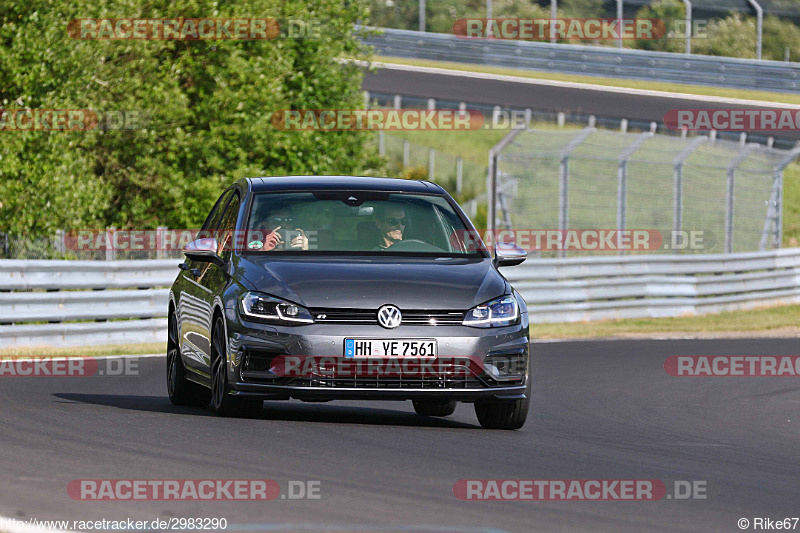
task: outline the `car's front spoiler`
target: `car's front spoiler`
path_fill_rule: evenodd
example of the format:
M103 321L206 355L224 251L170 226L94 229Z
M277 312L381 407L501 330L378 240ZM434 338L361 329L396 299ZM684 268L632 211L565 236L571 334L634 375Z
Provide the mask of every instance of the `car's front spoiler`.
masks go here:
M526 395L526 384L503 387L456 389L372 388L321 387L262 384L236 382L229 394L251 397L262 397L266 399L287 399L291 398L310 401L333 400L402 400L432 398L455 400L465 402L472 402L480 399L493 398L510 400L515 399L524 399Z

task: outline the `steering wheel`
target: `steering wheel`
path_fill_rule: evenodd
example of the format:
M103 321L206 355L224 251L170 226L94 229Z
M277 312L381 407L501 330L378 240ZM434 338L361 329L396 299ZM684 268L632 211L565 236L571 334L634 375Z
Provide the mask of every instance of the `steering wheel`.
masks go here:
M406 252L444 252L445 250L422 240L414 239L406 239L395 243L384 249L385 251Z

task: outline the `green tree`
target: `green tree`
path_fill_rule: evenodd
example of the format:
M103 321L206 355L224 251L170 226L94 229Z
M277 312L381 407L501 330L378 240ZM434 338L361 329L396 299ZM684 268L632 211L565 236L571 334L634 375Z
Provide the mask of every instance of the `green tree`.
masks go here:
M680 25L679 21L684 21L686 16L685 7L679 0L659 0L651 5L639 9L636 14L636 18L649 19L656 19L664 22L664 35L658 40L633 40L634 48L646 50L673 52L681 52L685 50L685 27ZM679 31L675 32L676 26Z
M351 31L354 23L367 17L366 3L331 0L241 0L234 3L209 0L156 0L146 3L130 0L30 0L0 7L0 108L136 110L149 117L147 128L128 130L94 130L70 132L2 131L0 139L0 232L47 236L54 228L99 227L112 224L118 227L197 227L222 188L239 177L302 173L324 174L375 173L381 171L380 161L365 150L365 132L282 132L271 125L270 116L279 109L362 108L359 68L336 61L341 54L365 58L365 52ZM317 39L163 41L159 40L75 40L67 35L67 23L74 18L121 18L217 18L272 17L323 21Z

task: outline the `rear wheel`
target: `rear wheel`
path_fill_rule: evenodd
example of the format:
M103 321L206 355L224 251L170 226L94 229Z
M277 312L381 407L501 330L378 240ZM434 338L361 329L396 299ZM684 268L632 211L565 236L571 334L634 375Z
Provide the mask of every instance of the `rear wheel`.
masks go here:
M177 320L174 312L170 314L168 325L167 368L167 389L170 400L174 405L208 406L211 396L211 390L190 381L186 377L186 372L180 352L180 346Z
M255 416L261 409L264 401L243 398L229 394L225 335L222 317L217 317L212 333L211 374L212 387L211 392L211 400L212 408L221 416Z
M424 416L450 416L455 410L458 403L454 400L413 400L413 405L417 414Z

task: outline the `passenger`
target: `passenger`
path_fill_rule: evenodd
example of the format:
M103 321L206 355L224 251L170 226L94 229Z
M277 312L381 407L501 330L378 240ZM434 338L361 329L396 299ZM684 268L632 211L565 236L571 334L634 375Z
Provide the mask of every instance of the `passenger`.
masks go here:
M403 240L407 221L404 208L402 206L394 204L378 204L376 208L376 217L375 222L380 234L379 245L381 249L387 248L394 244Z

